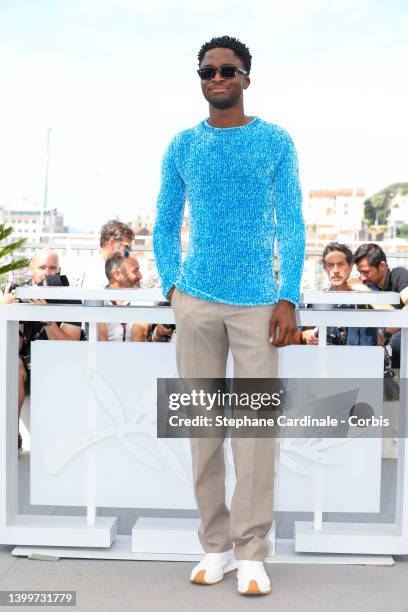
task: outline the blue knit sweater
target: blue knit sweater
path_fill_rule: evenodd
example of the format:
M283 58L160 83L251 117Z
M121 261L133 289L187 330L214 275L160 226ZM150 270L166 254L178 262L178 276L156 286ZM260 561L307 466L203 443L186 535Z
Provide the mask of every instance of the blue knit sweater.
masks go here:
M284 129L255 117L247 125L230 128L213 128L206 120L191 128L176 135L168 147L162 162L162 175L153 240L156 262L165 297L174 284L182 291L201 299L235 305L261 305L272 304L282 299L298 304L304 258L305 232L301 208L301 193L296 152L292 140ZM182 263L180 232L186 199L190 207L190 234L186 257ZM274 274L274 248L275 234L277 238L279 288Z

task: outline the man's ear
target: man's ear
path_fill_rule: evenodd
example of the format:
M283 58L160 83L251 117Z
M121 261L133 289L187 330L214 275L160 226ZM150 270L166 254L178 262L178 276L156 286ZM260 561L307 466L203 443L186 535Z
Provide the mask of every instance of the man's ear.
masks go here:
M250 77L247 75L246 74L243 78L243 89L247 89L249 86L251 82Z
M118 281L120 274L120 270L121 269L117 268L112 271L112 280L117 281Z

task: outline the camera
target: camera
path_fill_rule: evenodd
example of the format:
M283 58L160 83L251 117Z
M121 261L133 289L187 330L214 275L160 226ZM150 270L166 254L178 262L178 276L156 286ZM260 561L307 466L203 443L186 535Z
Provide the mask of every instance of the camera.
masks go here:
M153 341L153 337L154 331L158 324L150 324L148 330L146 340L149 342L155 341L156 342L170 342L172 334L176 327L174 324L161 324L162 327L166 329L169 333L164 335L160 334L157 334Z
M19 287L25 287L30 286L26 283L21 285L19 285L15 283L12 283L8 285L8 292L10 293ZM26 298L22 299L23 298L16 298L18 302L23 303L28 303L30 299Z
M39 283L37 286L56 287L65 287L69 286L69 282L66 275L61 275L60 273L56 273L56 274L49 276ZM75 300L69 300L47 299L46 302L52 304L81 304L81 301Z
M44 329L44 322L38 321L24 321L24 343L20 354L28 371L31 367L31 342L38 340L47 340L48 337ZM59 287L69 286L69 282L67 276L57 273L46 278L36 286ZM81 304L81 300L53 299L44 300L49 304ZM32 286L30 282L24 285L19 285L21 287L28 287ZM26 302L30 302L30 299L25 299L25 298L19 301ZM10 290L15 289L17 285L11 285ZM81 339L85 339L85 334L82 334Z
M62 287L69 286L69 282L67 276L56 273L44 279L44 280L37 284L37 286L58 287ZM74 304L81 303L81 301L75 300L61 300L47 299L46 302L49 303ZM13 283L9 285L9 293L17 288L28 287L32 286L31 282L20 285ZM18 298L20 302L25 303L29 303L31 299L27 298Z
M347 329L342 327L327 327L326 343L329 345L346 345L347 341ZM315 335L318 339L319 335L318 328L316 328Z

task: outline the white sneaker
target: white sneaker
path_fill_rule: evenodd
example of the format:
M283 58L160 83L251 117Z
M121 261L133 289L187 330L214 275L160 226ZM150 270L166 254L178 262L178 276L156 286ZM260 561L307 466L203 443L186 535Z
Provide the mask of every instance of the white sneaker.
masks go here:
M193 569L190 576L190 581L196 584L209 585L222 581L225 574L234 570L237 569L237 563L233 555L232 549L221 553L207 553L204 557Z
M238 567L237 577L238 581L238 593L242 595L264 595L271 592L270 580L264 568L263 561L238 560Z

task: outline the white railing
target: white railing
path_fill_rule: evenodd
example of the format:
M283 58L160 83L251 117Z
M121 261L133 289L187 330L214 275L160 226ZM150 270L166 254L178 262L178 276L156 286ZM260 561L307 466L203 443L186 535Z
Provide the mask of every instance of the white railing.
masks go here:
M160 289L93 289L66 287L21 287L16 289L16 297L26 300L30 298L68 300L83 300L83 305L56 304L36 305L25 303L7 306L0 309L5 316L19 320L35 320L80 321L92 323L101 322L119 322L123 320L124 314L128 322L148 321L157 322L159 316L161 323L174 322L173 311L169 305L157 306L158 302L165 301ZM388 304L397 305L400 301L399 293L390 292L334 292L312 291L303 293L301 297L302 303L327 305L327 310L301 309L296 311L297 320L299 325L337 326L392 327L408 327L408 311L398 309L392 310L366 309L362 310L352 309L330 309L331 304ZM103 307L103 300L131 300L132 306Z

